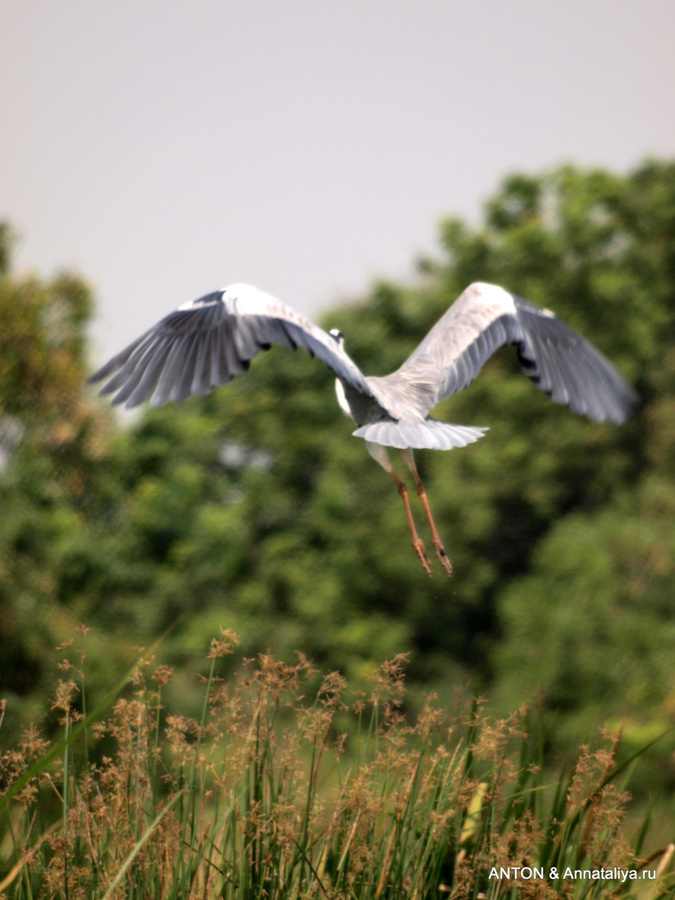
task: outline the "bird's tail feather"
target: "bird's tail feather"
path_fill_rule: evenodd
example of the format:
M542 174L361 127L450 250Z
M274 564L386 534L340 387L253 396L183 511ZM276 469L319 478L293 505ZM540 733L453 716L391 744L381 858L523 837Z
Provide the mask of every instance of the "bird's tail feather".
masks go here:
M446 450L465 446L480 439L488 429L484 427L464 426L439 421L429 417L425 420L409 422L401 421L381 421L365 425L353 432L353 436L361 437L370 442L399 449L431 449Z

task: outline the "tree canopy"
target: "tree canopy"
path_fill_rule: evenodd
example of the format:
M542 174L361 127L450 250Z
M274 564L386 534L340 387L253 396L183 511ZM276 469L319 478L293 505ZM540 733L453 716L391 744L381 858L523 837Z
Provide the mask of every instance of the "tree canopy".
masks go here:
M503 181L476 227L455 217L441 223L439 250L420 261L408 283L377 282L363 299L327 311L321 324L342 330L349 353L367 374L383 374L397 367L466 285L475 280L494 282L553 310L598 347L640 391L644 407L623 429L590 423L549 402L520 374L513 351L502 350L464 393L444 402L435 415L458 423L491 426L486 438L462 451L417 453L436 520L456 573L425 578L412 550L399 497L334 403L332 374L306 355L276 348L256 359L247 375L207 396L149 411L131 426L121 426L85 382L91 291L80 277L60 273L48 281L12 272L10 229L0 231L0 504L0 669L11 721L18 721L45 690L51 648L82 622L97 629L100 682L127 663L135 645L146 645L164 632L172 658L189 667L221 625L238 631L248 655L271 648L282 657L296 650L358 678L394 652L411 651L411 678L443 695L468 677L500 706L516 707L538 693L562 736L603 718L624 717L637 736L667 723L675 703L673 578L675 486L675 162L647 161L627 177L569 166L539 175L514 174Z

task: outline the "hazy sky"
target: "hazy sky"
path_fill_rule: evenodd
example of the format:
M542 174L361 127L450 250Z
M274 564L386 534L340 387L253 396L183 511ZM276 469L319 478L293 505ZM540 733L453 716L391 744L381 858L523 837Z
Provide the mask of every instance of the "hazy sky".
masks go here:
M287 0L134 0L0 0L0 76L4 91L0 108L0 213L22 234L16 266L49 276L60 267L73 267L92 282L98 299L95 362L117 350L179 304L234 281L251 281L311 315L322 305L362 293L374 276L407 277L418 254L434 251L438 219L457 213L477 220L482 202L510 170L537 172L564 161L628 171L647 155L675 156L675 3L671 0L470 0Z

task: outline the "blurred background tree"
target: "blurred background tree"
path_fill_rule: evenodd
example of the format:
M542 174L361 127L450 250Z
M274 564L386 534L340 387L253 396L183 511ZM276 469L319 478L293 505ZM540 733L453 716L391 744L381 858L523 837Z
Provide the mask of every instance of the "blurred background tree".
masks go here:
M332 375L313 359L276 348L256 359L246 376L209 396L143 413L133 425L119 426L84 383L91 293L79 278L60 274L48 282L13 275L8 228L1 233L0 332L0 424L4 460L0 480L0 622L3 688L15 723L44 695L52 647L80 622L95 626L94 689L128 664L135 645L146 645L169 628L165 652L187 674L221 624L239 632L246 655L269 649L288 658L297 650L358 680L393 652L411 651L410 677L422 692L433 688L443 697L469 678L502 711L537 697L562 749L605 720L620 721L635 741L668 725L675 714L673 551L675 408L675 162L648 161L627 177L569 166L537 176L518 174L505 179L476 227L455 218L441 223L439 252L421 261L409 284L376 283L364 299L326 312L321 324L344 331L348 351L368 374L383 374L397 367L461 291L473 280L493 281L553 310L600 348L640 391L645 403L637 417L621 429L590 423L551 403L520 374L514 353L504 350L487 365L474 385L436 410L440 419L491 427L484 441L455 453L419 453L420 467L456 576L425 578L411 547L399 496L336 407ZM674 781L665 768L659 773L664 791ZM189 679L177 675L177 694Z
M57 591L57 563L62 545L71 541L85 540L90 520L85 500L100 456L107 443L109 415L83 388L88 368L86 329L92 310L92 293L83 279L64 272L46 282L33 275L16 277L11 268L11 254L14 236L8 224L0 226L0 510L0 642L2 690L9 695L8 713L10 724L16 716L23 718L44 705L45 672L53 671L53 648L70 634L78 620L76 597L60 597Z

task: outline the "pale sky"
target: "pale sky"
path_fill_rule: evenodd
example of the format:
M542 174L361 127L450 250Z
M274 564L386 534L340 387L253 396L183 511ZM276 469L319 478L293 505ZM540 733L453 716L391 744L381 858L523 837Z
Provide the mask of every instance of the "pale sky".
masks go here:
M61 267L73 268L93 284L98 302L93 363L98 364L178 305L235 281L251 281L310 315L326 305L363 294L374 277L411 278L416 257L435 252L437 221L455 213L477 221L482 203L510 171L538 172L566 161L627 172L646 156L675 157L675 3L671 0L333 0L161 0L0 0L0 81L0 214L22 234L15 267L50 276Z

